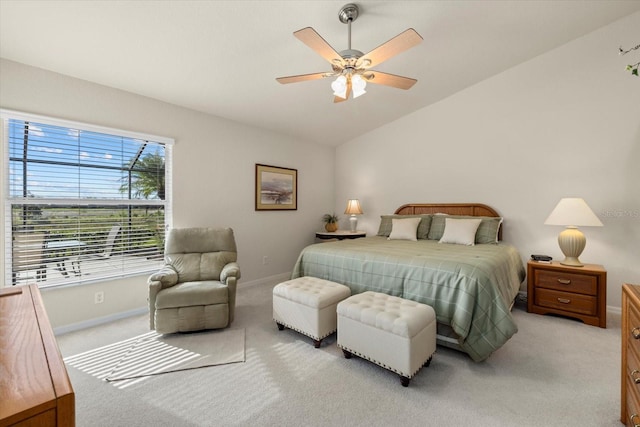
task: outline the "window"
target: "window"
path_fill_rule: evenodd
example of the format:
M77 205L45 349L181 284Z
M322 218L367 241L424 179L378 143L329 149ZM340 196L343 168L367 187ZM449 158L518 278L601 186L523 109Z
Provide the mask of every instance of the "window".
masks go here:
M163 260L164 234L170 223L170 172L172 140L168 139L10 112L2 111L3 135L7 182L5 198L5 264L7 272L6 283L19 284L37 282L40 287L84 282L139 274L157 269Z

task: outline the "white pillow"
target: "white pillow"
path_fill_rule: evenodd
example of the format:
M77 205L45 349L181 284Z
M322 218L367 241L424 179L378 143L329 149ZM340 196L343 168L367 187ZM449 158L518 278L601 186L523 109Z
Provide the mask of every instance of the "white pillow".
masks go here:
M480 219L463 219L445 218L445 227L443 235L439 242L440 243L450 243L470 246L474 245L476 232L482 220Z
M392 230L387 240L406 240L417 241L417 229L420 222L422 218L412 218L400 219L392 218Z

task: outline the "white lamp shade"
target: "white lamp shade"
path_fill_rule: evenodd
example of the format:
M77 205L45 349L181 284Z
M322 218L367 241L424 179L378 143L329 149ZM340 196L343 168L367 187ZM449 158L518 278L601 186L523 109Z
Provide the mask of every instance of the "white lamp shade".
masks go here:
M366 93L365 89L366 87L366 82L362 77L361 75L357 74L353 76L352 76L351 80L352 84L353 97L356 98Z
M348 203L344 213L346 214L355 215L359 215L363 214L360 204L358 199L350 199L352 200L348 200Z
M347 80L345 76L344 75L340 75L331 85L332 89L334 92L334 96L340 97L342 98L346 98L347 84Z
M543 224L547 225L582 226L603 226L602 222L598 218L582 198L563 198L560 201Z

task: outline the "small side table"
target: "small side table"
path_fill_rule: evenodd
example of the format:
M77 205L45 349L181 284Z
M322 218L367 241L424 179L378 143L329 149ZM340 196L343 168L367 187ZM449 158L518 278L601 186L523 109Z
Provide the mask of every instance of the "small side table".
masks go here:
M334 232L316 232L316 242L325 242L338 240L351 239L355 239L359 238L366 237L366 231L355 231L355 232L339 230Z
M527 265L528 270L527 275L528 290L527 301L527 311L538 314L551 313L580 319L586 324L606 328L606 281L607 273L603 266L594 264L586 264L582 267L565 266L555 261L547 264L534 261L529 261Z

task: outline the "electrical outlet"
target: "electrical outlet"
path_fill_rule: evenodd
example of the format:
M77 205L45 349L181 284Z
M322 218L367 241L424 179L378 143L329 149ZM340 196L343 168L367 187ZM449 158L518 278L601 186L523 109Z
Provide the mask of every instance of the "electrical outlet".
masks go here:
M268 256L263 256L263 265L265 265L269 264L269 260Z
M102 291L98 291L100 292L96 292L94 296L94 304L100 304L104 302L104 292Z

